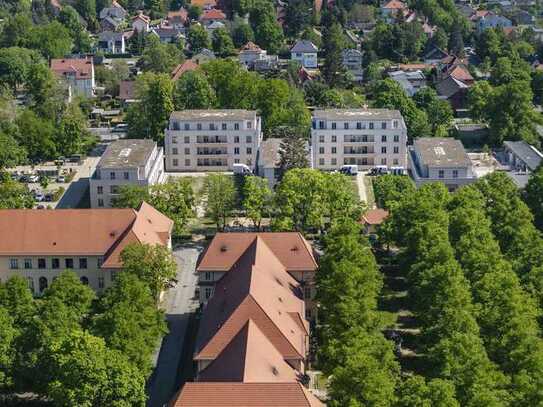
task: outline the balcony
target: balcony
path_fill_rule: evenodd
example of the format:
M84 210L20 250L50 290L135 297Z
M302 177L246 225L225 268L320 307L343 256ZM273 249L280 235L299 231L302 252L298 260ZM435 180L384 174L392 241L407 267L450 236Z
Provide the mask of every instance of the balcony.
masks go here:
M201 156L204 155L209 155L213 156L220 155L227 155L227 149L225 148L221 149L213 148L197 148L197 155Z
M197 136L197 143L200 144L227 144L228 142L227 137L225 136Z

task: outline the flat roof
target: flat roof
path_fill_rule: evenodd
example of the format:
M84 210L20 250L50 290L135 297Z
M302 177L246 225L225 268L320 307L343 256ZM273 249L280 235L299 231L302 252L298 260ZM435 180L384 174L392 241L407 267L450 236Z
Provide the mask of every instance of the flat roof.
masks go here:
M510 150L529 167L529 169L533 171L539 166L543 159L543 154L536 149L532 146L524 141L504 141L504 146Z
M453 138L439 138L419 138L414 141L414 147L417 154L420 158L422 165L433 167L467 167L471 166L471 161L468 156L461 141Z
M251 110L239 109L202 110L191 110L175 111L170 114L170 119L189 120L253 120L256 116L256 111Z
M398 110L382 109L326 109L322 110L315 110L313 113L313 118L332 120L378 120L401 119L403 118Z
M109 144L101 158L97 166L99 168L112 168L135 167L140 167L145 165L149 159L156 145L156 144L153 140L145 139L122 139Z

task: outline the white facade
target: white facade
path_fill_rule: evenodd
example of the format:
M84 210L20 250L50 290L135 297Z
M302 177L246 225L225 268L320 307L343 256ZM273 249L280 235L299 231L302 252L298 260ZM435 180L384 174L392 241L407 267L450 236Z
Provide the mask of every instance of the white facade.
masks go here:
M295 61L298 61L302 66L306 68L315 69L318 67L317 60L317 52L291 52L291 59Z
M325 170L336 170L345 165L357 165L360 170L368 169L378 165L385 165L389 167L407 167L406 153L407 133L406 125L399 111L383 109L329 109L327 110L316 110L313 114L311 135L312 153L312 160L314 168Z
M232 171L235 163L245 164L254 169L258 150L262 141L261 122L260 118L255 111L239 110L187 110L172 113L168 128L165 132L166 171Z
M166 177L164 170L164 157L162 148L158 147L156 143L150 140L133 140L125 139L113 142L106 150L96 168L95 172L90 180L90 194L91 208L107 208L112 207L112 201L118 195L120 187L127 185L149 186L164 182Z

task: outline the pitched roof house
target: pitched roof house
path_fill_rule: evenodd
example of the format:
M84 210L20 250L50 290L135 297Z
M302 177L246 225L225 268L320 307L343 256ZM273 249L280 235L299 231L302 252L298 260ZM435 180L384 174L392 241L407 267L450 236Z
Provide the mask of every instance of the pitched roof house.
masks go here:
M51 70L59 77L63 78L72 89L75 92L88 97L92 97L94 94L95 81L94 72L94 67L92 58L67 58L63 59L51 59Z
M299 40L291 49L291 59L299 62L305 68L317 68L317 56L318 50L317 46L308 40Z
M177 81L185 72L197 70L199 66L198 63L190 59L189 59L180 64L175 68L174 69L171 74L171 78L173 81Z

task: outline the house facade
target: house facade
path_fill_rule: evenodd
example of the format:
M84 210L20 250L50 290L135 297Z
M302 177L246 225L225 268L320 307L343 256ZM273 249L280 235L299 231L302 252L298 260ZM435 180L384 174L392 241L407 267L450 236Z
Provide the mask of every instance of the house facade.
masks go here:
M92 58L82 58L78 59L74 58L68 59L51 59L51 69L58 77L63 79L69 86L71 91L76 94L82 95L89 98L94 96L95 81L94 68Z
M145 202L137 209L108 209L104 210L82 209L36 210L32 209L0 210L0 229L12 232L0 234L0 280L5 281L14 275L25 278L31 291L36 295L41 295L58 275L67 268L74 271L83 283L88 285L97 292L101 292L113 284L116 274L121 271L122 265L119 255L128 244L138 242L171 246L171 233L173 222Z
M318 49L311 41L305 40L300 40L291 48L291 59L298 62L305 68L315 69L318 67L317 58Z
M147 33L150 29L150 26L151 18L141 13L138 14L132 18L132 27L134 31L143 32Z
M418 91L426 86L426 78L423 72L419 70L413 71L408 72L399 70L400 71L396 71L388 72L388 76L393 80L399 84L407 95L411 97L415 95Z
M113 142L108 146L96 167L95 171L89 181L91 208L110 208L114 199L119 193L120 187L128 185L151 186L165 181L164 162L163 150L152 140L123 139Z
M342 63L345 69L351 73L354 77L355 81L363 81L363 67L362 69L363 56L361 51L356 49L346 49L342 51Z
M246 164L250 169L254 169L258 150L262 141L261 120L256 111L242 110L189 110L173 112L170 117L169 125L165 132L165 143L166 167L167 171L232 171L234 164Z
M477 32L480 34L486 30L490 28L498 28L496 27L504 28L513 27L512 21L507 18L503 16L498 15L494 13L488 13L477 20Z
M361 169L368 169L378 165L407 168L406 156L407 130L404 120L399 111L384 109L327 109L313 111L311 141L314 167L323 170L338 170L344 165L356 165Z
M124 35L120 32L109 31L105 31L100 33L98 39L97 48L105 53L112 54L124 54L126 51L126 44Z

